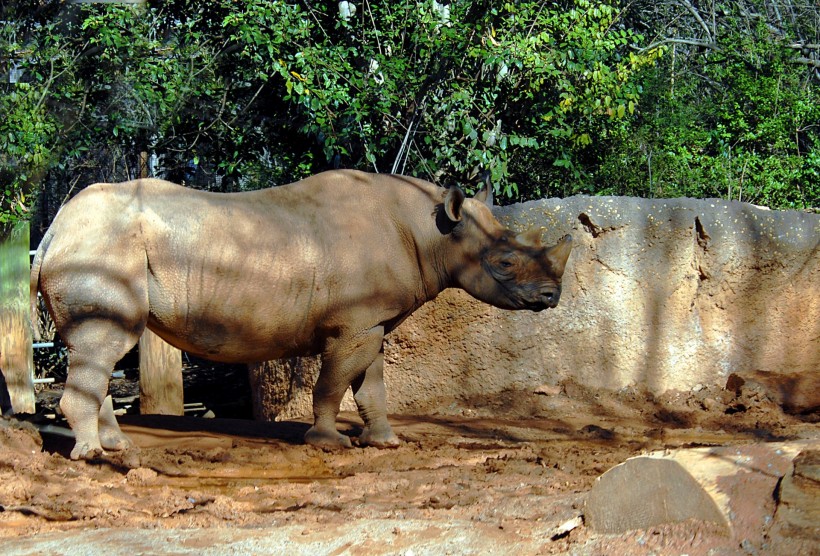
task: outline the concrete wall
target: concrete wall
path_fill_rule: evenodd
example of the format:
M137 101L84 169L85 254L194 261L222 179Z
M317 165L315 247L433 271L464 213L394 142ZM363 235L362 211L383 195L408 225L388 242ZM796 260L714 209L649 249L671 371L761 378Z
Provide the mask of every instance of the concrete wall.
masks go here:
M615 389L636 383L654 392L711 384L724 385L729 373L759 370L781 373L820 371L820 215L793 211L772 211L744 203L693 199L655 200L630 198L578 196L566 199L549 199L495 209L496 217L515 231L544 226L544 242L552 243L569 231L576 242L564 278L564 291L558 308L538 313L502 311L474 300L462 291L448 290L420 309L387 338L385 349L385 375L390 413L444 408L456 401L484 397L508 390L530 390L571 377L588 385ZM286 366L274 371L268 385L259 386L267 407L259 416L310 414L309 390L319 364L315 361L300 361L298 377Z

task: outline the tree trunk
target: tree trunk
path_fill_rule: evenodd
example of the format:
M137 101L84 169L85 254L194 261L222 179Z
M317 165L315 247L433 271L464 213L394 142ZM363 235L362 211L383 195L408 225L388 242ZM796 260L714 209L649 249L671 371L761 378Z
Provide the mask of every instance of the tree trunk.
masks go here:
M792 462L799 453L806 451L816 453L820 445L817 440L799 440L788 442L677 449L631 458L607 471L596 480L585 501L585 522L593 531L609 534L619 534L632 530L641 530L691 519L711 523L740 542L759 534L771 525L777 506L776 490L781 478L792 472ZM792 513L783 518L787 525L803 526L804 510L816 512L798 493L792 499Z
M268 361L248 365L253 401L254 419L264 421L271 421L311 415L312 411L311 389L318 376L321 365L321 357L296 357L275 361Z

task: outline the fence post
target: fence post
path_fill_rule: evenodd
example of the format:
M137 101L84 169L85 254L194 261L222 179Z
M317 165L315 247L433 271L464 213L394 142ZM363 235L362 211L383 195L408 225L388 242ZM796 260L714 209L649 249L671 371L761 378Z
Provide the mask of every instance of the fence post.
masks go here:
M182 359L180 350L168 344L158 336L146 328L139 342L139 358L140 414L184 415L184 403L182 373ZM140 178L146 178L148 173L147 166L148 152L140 152Z
M29 290L30 265L29 260L29 222L20 222L13 226L5 227L0 230L0 369L4 376L12 408L15 413L35 413L35 398L33 380L33 356Z
M150 330L146 329L139 341L139 360L140 414L182 415L184 413L181 351L168 344Z

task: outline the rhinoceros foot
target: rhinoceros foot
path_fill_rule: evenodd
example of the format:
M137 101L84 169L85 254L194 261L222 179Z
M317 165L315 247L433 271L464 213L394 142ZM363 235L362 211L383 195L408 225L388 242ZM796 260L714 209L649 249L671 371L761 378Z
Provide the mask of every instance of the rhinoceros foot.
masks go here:
M121 430L116 420L113 409L112 397L109 395L104 400L100 410L99 423L99 437L101 446L104 450L115 451L121 451L132 447L133 443Z
M107 431L103 432L101 429L100 434L100 440L102 448L109 451L122 451L130 448L134 445L129 438L120 431Z
M380 448L393 448L398 447L401 443L400 439L396 436L390 428L376 427L365 427L359 437L358 442L361 446L370 446Z
M325 449L353 448L350 438L334 430L322 430L318 429L314 426L307 431L304 437L304 441L308 444Z
M82 443L78 442L75 445L70 454L71 460L78 460L82 459L87 460L91 460L99 458L103 452L102 448L99 444L93 445L90 443Z

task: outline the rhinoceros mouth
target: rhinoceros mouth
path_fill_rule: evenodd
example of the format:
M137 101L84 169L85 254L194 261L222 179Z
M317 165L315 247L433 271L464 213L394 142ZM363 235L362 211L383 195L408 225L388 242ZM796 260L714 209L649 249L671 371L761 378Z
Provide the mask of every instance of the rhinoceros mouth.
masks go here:
M498 281L512 305L514 309L529 310L535 312L540 312L546 309L555 308L558 304L560 297L560 287L556 288L551 287L547 288L524 288L524 291L517 291L502 281Z
M557 305L541 301L528 301L524 303L522 309L529 310L533 312L540 312L547 309L553 308Z
M539 312L551 306L545 300L535 292L529 291L523 291L513 287L501 280L496 280L501 295L497 296L496 300L493 304L502 309L517 310L529 310L535 312Z

